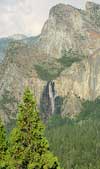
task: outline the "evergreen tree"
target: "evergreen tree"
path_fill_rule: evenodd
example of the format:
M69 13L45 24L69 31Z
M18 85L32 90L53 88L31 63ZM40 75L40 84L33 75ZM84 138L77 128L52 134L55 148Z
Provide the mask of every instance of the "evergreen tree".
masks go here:
M10 146L7 154L8 162L8 168L11 169L60 169L60 167L57 158L53 156L53 154L49 151L49 147L48 142L44 136L44 126L40 119L35 100L33 97L33 96L29 89L26 89L23 97L23 101L20 105L19 107L19 111L17 120L16 129L15 127L11 133L10 140Z
M4 168L5 164L5 158L7 147L6 134L6 132L3 124L1 118L0 119L0 169L4 169L5 167Z

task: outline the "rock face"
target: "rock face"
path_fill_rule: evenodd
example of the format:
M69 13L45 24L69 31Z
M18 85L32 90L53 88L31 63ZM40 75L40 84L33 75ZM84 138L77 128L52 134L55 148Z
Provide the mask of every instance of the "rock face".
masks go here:
M87 2L86 7L86 11L80 10L73 7L69 5L59 4L54 7L50 10L49 18L45 24L42 30L42 33L41 33L39 46L44 50L44 52L48 54L49 56L58 58L61 57L61 51L64 49L68 49L72 48L74 50L79 50L80 52L84 52L85 54L90 55L90 53L92 53L97 49L98 49L100 41L100 26L97 24L95 23L96 21L96 19L98 24L99 22L100 8L100 6L99 6L93 3ZM97 11L98 18L97 18L96 13L95 11ZM95 18L95 22L94 21L93 16ZM97 6L99 7L97 8L96 8ZM93 17L91 17L92 14ZM91 11L93 10L94 12Z
M21 97L24 89L28 84L34 92L38 103L38 105L46 119L51 115L56 112L60 112L63 117L67 115L73 117L80 112L82 107L81 100L95 100L100 94L100 5L90 2L86 2L86 10L77 9L69 5L59 4L53 7L50 11L48 20L45 23L40 35L33 40L28 38L23 41L14 40L10 42L8 47L6 51L6 55L0 67L0 111L1 115L5 122L8 122L16 117L16 110L17 104ZM7 98L5 102L5 96L7 93Z

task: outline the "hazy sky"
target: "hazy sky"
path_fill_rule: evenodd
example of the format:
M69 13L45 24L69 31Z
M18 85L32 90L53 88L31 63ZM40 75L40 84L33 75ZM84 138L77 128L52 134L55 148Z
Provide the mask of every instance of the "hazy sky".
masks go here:
M49 10L51 7L58 3L61 3L70 4L79 8L84 8L86 0L0 0L0 37L3 36L9 36L15 34L25 34L30 36L31 35L35 35L39 34L44 23L48 16ZM90 1L100 3L100 0L92 0Z

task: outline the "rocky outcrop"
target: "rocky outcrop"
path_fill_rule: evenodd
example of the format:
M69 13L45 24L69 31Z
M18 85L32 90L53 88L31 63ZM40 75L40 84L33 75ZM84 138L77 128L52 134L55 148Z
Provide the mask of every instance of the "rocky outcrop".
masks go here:
M98 51L97 51L91 55L89 57L78 63L74 63L71 67L68 68L64 71L61 74L56 80L56 89L58 93L59 91L59 95L64 96L62 97L67 96L70 91L73 91L75 95L79 96L82 99L88 99L93 100L100 96L100 82L99 84L100 77L99 79L100 73L100 67L99 69L100 63L100 51L98 48Z
M60 112L64 116L68 115L72 117L79 113L81 109L81 99L90 100L95 100L100 94L100 29L99 20L100 12L100 6L96 4L91 2L87 2L86 6L86 10L77 9L69 5L59 4L55 6L50 10L49 17L44 26L39 36L33 40L29 39L24 41L16 41L10 42L8 49L7 49L5 58L0 66L0 110L2 117L7 123L11 118L16 116L16 111L17 103L21 98L24 88L29 85L32 90L34 91L37 101L42 113L46 114L47 118L56 112ZM7 111L12 104L13 106L12 102L14 103L15 107L10 109L11 113L6 115L5 111L2 105L2 100L4 100L5 92L7 90L9 94L8 97L12 96L14 97L14 101L10 102L7 98ZM66 55L63 55L64 51L67 51ZM73 51L74 55L68 51Z
M79 114L82 109L82 106L80 98L75 95L73 91L72 91L68 94L70 95L66 95L68 96L64 99L61 113L62 117L68 117L73 118Z
M86 5L86 10L89 16L92 21L96 26L96 28L97 26L100 31L100 5L92 2L87 2Z

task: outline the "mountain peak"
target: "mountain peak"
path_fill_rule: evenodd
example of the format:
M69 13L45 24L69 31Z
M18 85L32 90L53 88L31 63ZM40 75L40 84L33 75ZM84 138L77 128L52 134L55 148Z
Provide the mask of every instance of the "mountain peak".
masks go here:
M50 13L49 15L52 16L56 15L60 15L68 13L70 13L74 10L77 9L78 11L78 9L70 5L62 4L64 3L60 3L51 8Z
M78 11L81 10L71 5L67 4L60 3L51 8L50 12L50 16L53 16L58 14L63 15L61 14L65 14L67 13L65 12L70 13L74 11ZM86 12L87 11L93 11L91 12L95 11L98 11L100 8L100 4L95 3L90 1L87 1L85 5Z
M91 11L96 10L100 9L100 4L95 3L90 1L87 1L85 6L86 8L86 10L93 10Z

